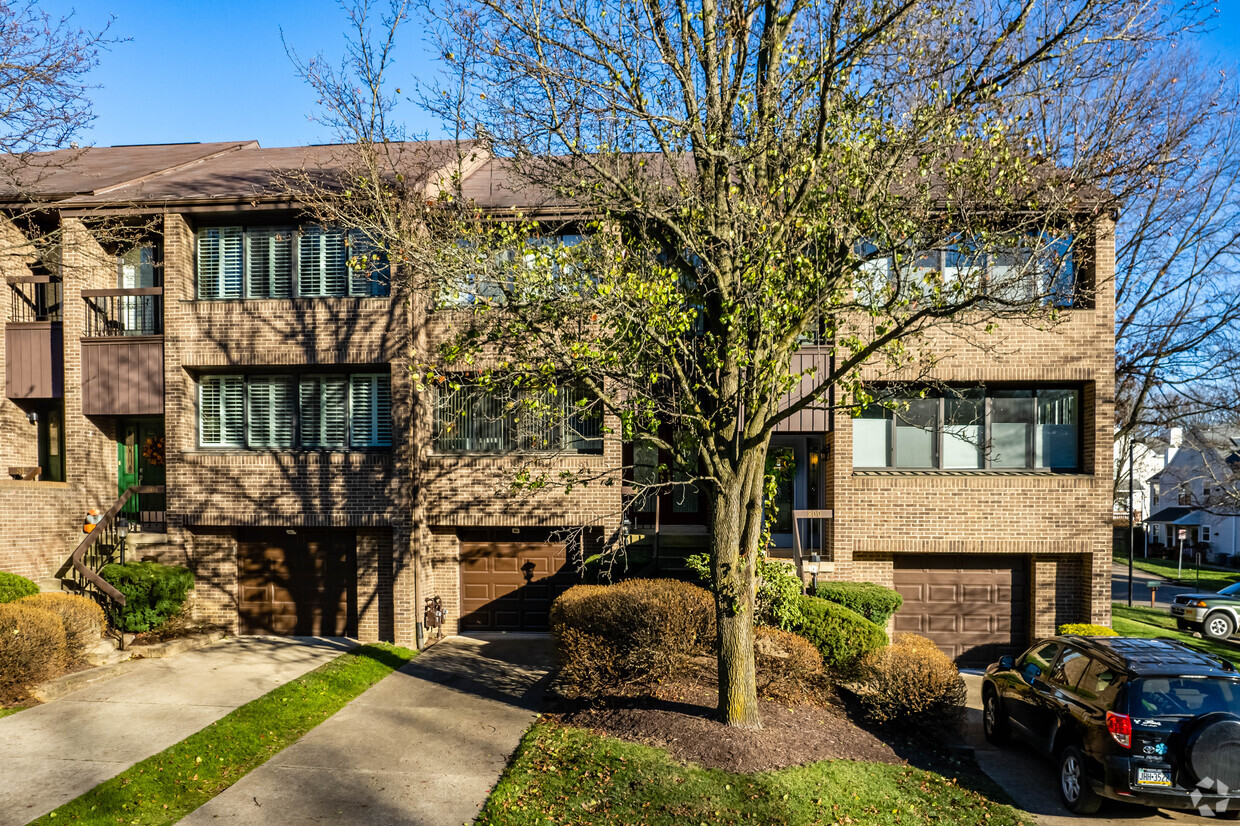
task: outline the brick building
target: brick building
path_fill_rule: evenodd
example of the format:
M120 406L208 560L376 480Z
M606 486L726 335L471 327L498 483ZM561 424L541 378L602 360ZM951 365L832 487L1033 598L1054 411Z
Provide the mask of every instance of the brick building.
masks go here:
M575 442L545 459L524 455L510 436L482 427L436 439L436 397L418 392L408 367L437 332L436 323L381 265L359 274L345 264L366 240L348 231L307 225L280 185L281 174L330 167L331 147L268 149L241 143L99 148L63 154L10 200L11 212L39 210L3 225L3 267L12 303L0 354L7 388L0 408L0 492L0 567L56 587L89 507L104 512L132 485L163 486L165 492L137 494L122 513L141 528L135 553L189 566L197 576L193 610L242 633L344 634L415 644L425 598L441 597L449 631L539 629L551 595L574 579L573 538L612 536L621 523L622 484L518 496L507 485L514 461L539 461L552 469L583 468L605 475L640 460L610 435ZM1047 329L1012 323L983 348L943 335L936 377L952 389L919 429L930 448L910 437L905 416L878 413L855 421L818 410L790 420L772 445L795 456L798 471L784 495L788 521L775 540L823 553L822 576L894 584L906 597L895 626L923 631L962 659L983 658L1070 620L1108 620L1113 240L1106 225L1095 238L1086 299L1064 309L1062 322ZM634 516L633 541L672 555L702 544L701 509L688 491L666 501L642 502ZM1012 447L964 457L950 411L969 398L980 439ZM486 164L471 170L467 188L480 202L507 203ZM44 251L26 240L35 229L56 231L56 244Z

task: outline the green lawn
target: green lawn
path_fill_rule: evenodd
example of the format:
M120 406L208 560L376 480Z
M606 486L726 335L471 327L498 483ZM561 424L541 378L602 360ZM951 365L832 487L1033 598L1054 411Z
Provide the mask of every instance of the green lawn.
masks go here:
M1208 591L1217 591L1240 580L1240 571L1216 566L1202 565L1199 580L1197 569L1186 560L1180 580L1183 584L1195 585L1199 582L1201 589ZM1175 561L1137 558L1133 562L1134 571L1143 571L1176 580L1178 570ZM1127 567L1128 561L1127 556L1115 555L1114 562Z
M16 713L28 707L25 706L17 706L13 707L0 707L0 718Z
M1113 603L1113 618L1112 627L1119 635L1152 638L1170 638L1196 648L1232 661L1240 662L1240 646L1219 642L1205 638L1196 638L1189 634L1177 630L1175 621L1165 609L1154 609L1136 606L1130 608L1120 603Z
M34 822L43 826L71 821L98 823L174 824L341 709L344 705L415 656L412 651L385 644L363 645L239 708L177 744L142 761Z
M1030 824L1029 816L963 786L954 779L910 767L840 760L823 762L772 772L747 775L680 765L663 751L550 724L536 724L527 734L479 816L477 824L603 824L808 823L901 824L941 823L964 824Z

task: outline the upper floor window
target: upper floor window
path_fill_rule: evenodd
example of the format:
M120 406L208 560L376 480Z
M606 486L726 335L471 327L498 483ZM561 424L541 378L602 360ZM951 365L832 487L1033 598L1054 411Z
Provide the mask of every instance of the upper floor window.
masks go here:
M894 399L898 406L894 410L877 404L865 408L853 422L853 466L859 468L946 469L958 470L1003 469L1047 469L1071 471L1080 470L1080 390L1069 388L1003 389L976 387L955 387Z
M894 290L910 300L927 299L953 303L981 294L997 300L993 303L1016 305L1037 303L1057 307L1072 307L1076 301L1077 269L1072 236L1026 236L1022 242L1009 247L987 248L963 236L939 249L924 251L883 249L868 240L858 243L855 253L862 259L858 289L860 299L869 304L883 304Z
M600 417L581 388L563 386L547 390L530 391L514 388L492 389L472 381L462 381L453 388L444 388L437 395L434 447L441 452L509 453L514 451L596 453L602 451L602 430Z
M362 231L317 227L267 226L257 227L226 226L200 228L197 233L197 296L203 299L272 298L336 296L387 296L390 291L390 269L383 255Z
M386 374L337 374L263 375L203 375L199 381L199 444L205 447L260 448L294 448L336 450L359 449L390 446L392 437L390 376Z

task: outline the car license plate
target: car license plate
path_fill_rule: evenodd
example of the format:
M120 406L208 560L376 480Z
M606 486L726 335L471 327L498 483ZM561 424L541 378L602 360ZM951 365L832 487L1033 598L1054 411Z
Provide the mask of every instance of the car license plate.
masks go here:
M1138 768L1137 773L1137 784L1142 785L1162 786L1169 787L1172 785L1171 776L1169 771L1160 769Z

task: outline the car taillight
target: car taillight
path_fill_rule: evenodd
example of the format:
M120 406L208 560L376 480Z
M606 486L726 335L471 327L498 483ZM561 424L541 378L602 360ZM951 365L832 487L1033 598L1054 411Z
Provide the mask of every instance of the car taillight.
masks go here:
M1132 724L1130 716L1107 711L1106 720L1107 728L1113 739L1121 746L1125 748L1131 748L1132 736Z

